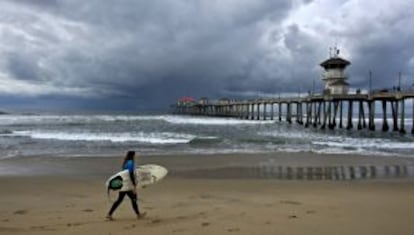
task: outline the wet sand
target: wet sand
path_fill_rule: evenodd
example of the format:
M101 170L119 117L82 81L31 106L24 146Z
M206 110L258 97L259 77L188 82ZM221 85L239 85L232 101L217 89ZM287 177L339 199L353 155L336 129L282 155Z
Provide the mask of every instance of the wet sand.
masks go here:
M31 162L31 166L40 171L40 165L52 166L53 170L31 175L28 170L19 175L0 175L0 234L207 234L410 234L414 229L412 221L414 214L414 182L411 177L404 177L384 179L346 180L286 180L250 177L219 177L211 178L209 174L195 178L180 173L188 170L205 169L213 170L219 167L256 165L268 161L268 156L281 165L298 166L339 165L350 164L361 165L412 164L411 159L369 158L357 156L336 156L334 160L327 161L325 156L300 154L291 156L284 162L285 154L275 154L277 156L251 155L202 156L197 161L193 161L194 156L156 156L144 157L138 160L142 163L156 162L165 166L174 172L158 184L139 190L139 203L141 210L147 212L147 216L140 220L136 219L127 198L114 215L115 221L106 221L104 217L110 206L103 183L108 176L117 170L121 158L70 158L51 161L41 158L18 160L18 164ZM0 161L4 165L16 164L16 160ZM111 199L116 199L114 192Z

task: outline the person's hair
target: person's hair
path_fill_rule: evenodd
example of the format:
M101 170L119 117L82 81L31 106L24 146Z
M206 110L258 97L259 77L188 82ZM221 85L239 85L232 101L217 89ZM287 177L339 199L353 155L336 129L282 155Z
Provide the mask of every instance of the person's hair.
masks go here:
M122 164L123 167L128 160L133 160L134 162L135 151L128 151L126 155Z

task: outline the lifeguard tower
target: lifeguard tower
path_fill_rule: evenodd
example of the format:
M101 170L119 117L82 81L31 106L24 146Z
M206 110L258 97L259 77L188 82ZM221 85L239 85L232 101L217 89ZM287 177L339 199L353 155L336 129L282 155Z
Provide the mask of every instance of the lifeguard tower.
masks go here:
M324 94L330 94L334 95L347 94L349 89L349 85L346 81L348 78L344 71L345 71L346 67L352 63L344 59L339 57L339 50L335 46L332 53L332 49L330 49L330 58L326 60L320 64L325 70L322 76L322 79L325 83Z

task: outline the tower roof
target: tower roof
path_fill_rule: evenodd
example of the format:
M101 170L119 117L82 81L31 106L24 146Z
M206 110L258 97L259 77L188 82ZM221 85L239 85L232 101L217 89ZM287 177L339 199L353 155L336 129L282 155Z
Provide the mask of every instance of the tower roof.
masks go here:
M342 58L338 57L333 57L331 58L330 58L321 63L320 66L325 67L329 67L333 65L340 65L345 67L351 64L350 62Z

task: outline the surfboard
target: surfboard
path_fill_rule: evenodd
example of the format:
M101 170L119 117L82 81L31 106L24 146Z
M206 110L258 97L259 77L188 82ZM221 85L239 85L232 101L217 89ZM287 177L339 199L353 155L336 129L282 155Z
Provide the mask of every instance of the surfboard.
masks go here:
M165 167L159 165L151 164L147 164L145 165L141 165L136 168L136 172L135 176L138 188L142 188L147 186L158 182L164 178L167 175L168 171ZM130 178L128 170L123 170L108 178L105 184L108 190L120 190L125 184L129 184Z

